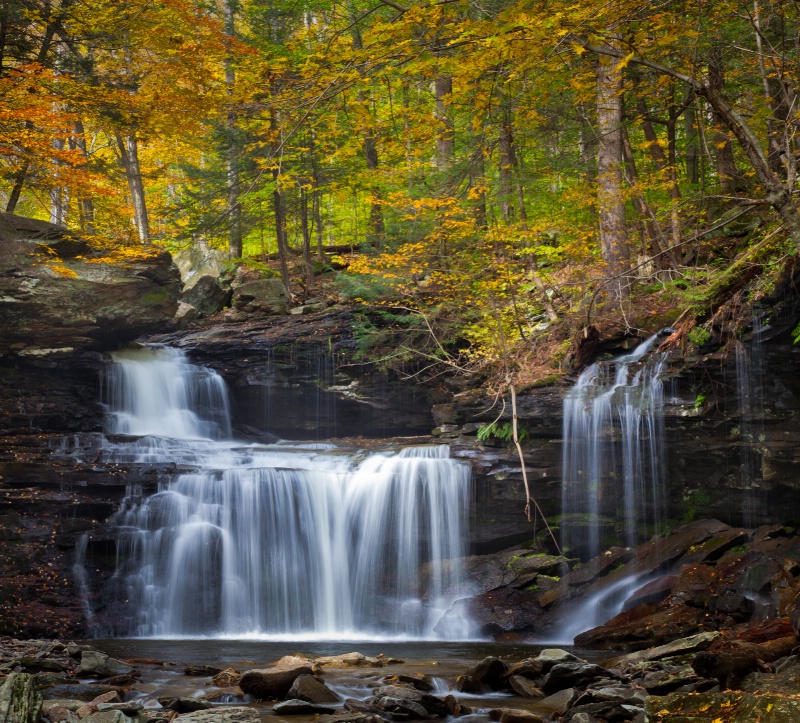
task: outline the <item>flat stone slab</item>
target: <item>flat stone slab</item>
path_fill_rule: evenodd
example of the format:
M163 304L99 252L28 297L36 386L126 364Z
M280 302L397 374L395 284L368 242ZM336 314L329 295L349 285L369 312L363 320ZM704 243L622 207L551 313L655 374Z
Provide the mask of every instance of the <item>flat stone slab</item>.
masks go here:
M739 691L714 693L675 693L660 697L649 697L645 704L645 723L755 723L795 723L800 720L800 700L771 693L752 694Z
M679 639L663 645L623 655L605 663L611 665L633 664L643 662L659 660L668 657L676 656L705 650L722 635L716 631L706 631L687 637Z

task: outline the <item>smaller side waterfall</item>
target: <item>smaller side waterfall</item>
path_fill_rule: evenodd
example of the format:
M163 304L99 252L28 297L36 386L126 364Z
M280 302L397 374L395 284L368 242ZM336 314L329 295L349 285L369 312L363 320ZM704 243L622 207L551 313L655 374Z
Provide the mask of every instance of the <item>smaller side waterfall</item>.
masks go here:
M660 377L665 363L662 355L645 357L657 340L657 335L643 342L631 353L612 360L593 364L582 373L574 387L567 393L564 403L563 438L562 535L564 550L587 559L600 554L604 536L619 544L634 546L640 537L658 529L663 508L663 391Z

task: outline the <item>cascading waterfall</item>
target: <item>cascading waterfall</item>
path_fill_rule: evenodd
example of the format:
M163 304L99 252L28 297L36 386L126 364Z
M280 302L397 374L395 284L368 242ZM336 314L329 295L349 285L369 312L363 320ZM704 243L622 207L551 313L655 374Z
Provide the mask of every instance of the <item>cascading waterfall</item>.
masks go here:
M436 637L433 627L452 602L441 593L463 583L459 559L465 555L466 523L470 490L469 466L451 459L447 446L418 447L355 458L328 444L240 444L230 441L230 424L224 383L214 372L193 366L175 349L146 349L116 354L107 385L108 428L116 435L106 441L101 455L106 462L169 462L189 470L164 478L156 493L146 498L133 488L113 520L118 532L117 568L105 595L123 620L131 621L106 632L125 635L168 637L235 636L350 638L376 635L418 638ZM466 628L447 637L468 637ZM428 584L422 588L423 566Z
M634 547L643 532L658 530L663 504L663 389L660 377L665 363L664 355L651 355L645 359L657 339L656 334L641 344L631 353L612 360L595 363L586 369L566 396L564 403L563 438L562 536L564 548L587 559L601 553L601 534L603 525L620 530L617 542Z

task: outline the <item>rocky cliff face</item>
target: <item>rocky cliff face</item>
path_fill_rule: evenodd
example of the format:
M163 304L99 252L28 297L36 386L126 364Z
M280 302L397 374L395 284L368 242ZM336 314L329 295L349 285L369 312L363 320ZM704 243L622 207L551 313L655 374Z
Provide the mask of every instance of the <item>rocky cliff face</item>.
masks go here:
M373 438L434 434L474 467L475 475L471 552L481 554L521 548L536 539L547 545L541 524L524 519L524 490L519 459L505 441L478 442L476 429L498 416L490 401L472 389L452 395L378 372L356 361L352 311L340 307L308 315L271 317L238 323L205 322L185 330L153 335L173 315L179 283L167 256L154 256L123 269L96 268L85 259L86 245L45 224L16 222L14 233L0 243L0 536L2 543L0 632L30 635L79 635L86 632L81 599L71 570L77 540L89 533L90 577L101 579L114 567L115 543L104 524L132 482L151 492L169 468L97 465L91 454L93 435L102 429L101 387L109 350L146 332L149 341L182 348L193 362L212 367L226 379L232 394L237 436L268 440L271 435L299 439L363 436ZM672 352L666 388L666 453L664 461L669 492L664 517L671 526L707 516L751 528L771 521L800 526L800 351L790 336L797 320L797 299L793 298L754 322L750 332L721 351L688 359ZM527 432L523 445L532 493L556 528L561 505L562 403L565 386L559 384L524 390L518 400L520 422ZM605 539L611 544L619 534L611 520ZM80 461L61 453L78 446ZM56 261L42 264L32 255L38 252ZM62 265L76 275L59 276Z

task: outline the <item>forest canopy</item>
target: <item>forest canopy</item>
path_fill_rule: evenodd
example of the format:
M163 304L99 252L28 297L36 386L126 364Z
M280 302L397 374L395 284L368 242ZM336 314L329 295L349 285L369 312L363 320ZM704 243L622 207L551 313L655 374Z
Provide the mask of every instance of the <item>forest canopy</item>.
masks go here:
M181 248L202 241L226 250L231 259L275 269L297 297L313 297L320 274L338 267L337 292L398 322L436 331L428 350L435 358L498 357L546 338L555 361L569 333L552 334L566 318L586 327L604 310L629 329L681 318L698 341L723 304L746 304L766 293L800 247L800 213L797 194L799 6L782 0L663 2L453 1L333 0L6 0L0 6L0 199L6 211L49 220L93 236L119 252L146 242Z

